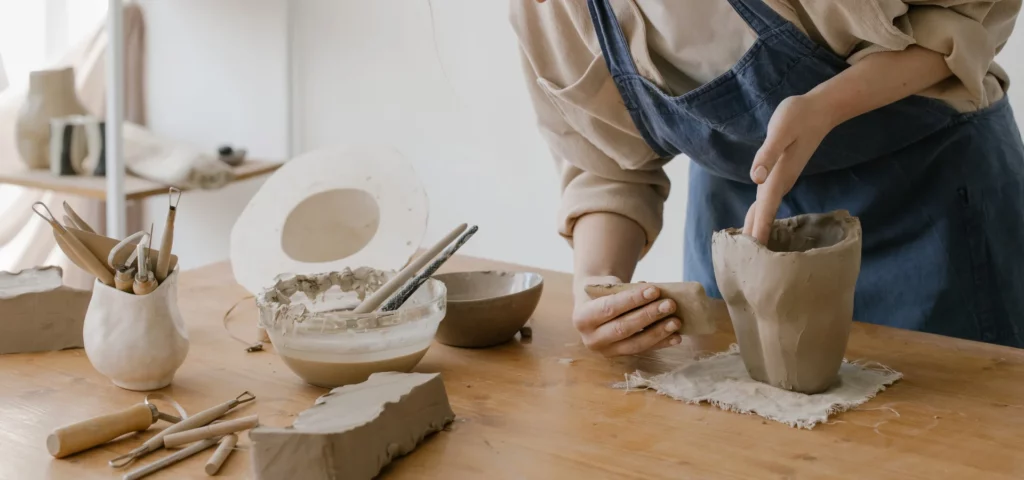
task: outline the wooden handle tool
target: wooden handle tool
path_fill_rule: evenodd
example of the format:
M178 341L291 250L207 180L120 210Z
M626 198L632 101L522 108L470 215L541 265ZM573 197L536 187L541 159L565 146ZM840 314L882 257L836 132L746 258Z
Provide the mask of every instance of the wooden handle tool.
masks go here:
M66 201L62 203L67 217L71 218L71 226L84 231L95 234L95 230L76 213Z
M207 462L205 466L205 472L211 476L215 475L219 470L236 445L238 438L236 434L232 433L224 436L219 442L219 446Z
M391 295L447 246L466 230L468 224L461 224L421 255L414 260L383 285L362 301L352 312L357 314L368 313L376 309Z
M150 464L128 473L121 478L124 480L137 480L192 456L217 444L220 438L212 438L201 441Z
M682 324L679 334L684 335L701 335L714 333L717 329L716 322L720 320L729 322L727 311L721 320L722 310L716 307L714 300L707 296L703 287L699 282L676 282L674 283L630 283L626 284L588 285L584 287L585 293L593 299L602 297L634 289L650 287L657 287L661 292L661 297L673 300L676 304L676 312L674 316L680 318Z
M133 267L122 266L116 271L114 276L115 286L116 289L127 293L134 293L133 289L134 283L134 275L135 271Z
M141 240L136 248L137 252L137 266L135 280L132 287L133 292L137 295L144 295L150 293L157 288L158 283L149 268L149 263L148 248ZM148 234L144 237L151 243L152 237Z
M167 435L204 426L219 418L236 406L255 400L254 395L247 391L233 399L193 415L161 431L140 446L125 454L113 459L108 462L111 467L120 468L145 455L164 447L164 439Z
M157 282L162 282L168 276L170 261L170 255L173 243L174 227L177 206L180 200L181 194L181 190L170 186L169 195L169 208L162 239L161 248L156 265L155 276ZM175 192L178 194L177 199L172 198Z
M258 415L251 415L249 416L240 418L233 420L210 424L210 425L193 429L170 434L164 437L164 444L166 448L173 448L197 441L250 429L258 426Z
M56 458L62 458L88 449L107 442L127 433L146 430L159 419L159 413L154 405L138 404L121 411L96 417L56 429L47 438L46 443L49 453Z
M113 287L114 283L113 274L79 239L58 222L43 202L35 202L32 208L34 212L50 224L55 231L55 235L65 242L69 249L64 251L72 261L97 278L103 284ZM37 210L38 205L45 209L45 214Z
M478 227L474 225L459 237L457 241L442 252L440 256L435 260L421 273L408 282L402 289L387 300L379 309L383 311L392 311L396 310L410 298L421 285L428 280L433 273L441 266L471 237L476 233Z

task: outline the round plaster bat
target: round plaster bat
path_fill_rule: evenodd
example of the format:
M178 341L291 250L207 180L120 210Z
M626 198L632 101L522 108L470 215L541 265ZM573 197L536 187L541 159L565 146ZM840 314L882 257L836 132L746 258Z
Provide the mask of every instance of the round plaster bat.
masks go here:
M302 155L287 162L271 176L249 202L231 230L230 259L236 281L256 296L283 274L305 275L368 266L381 270L399 270L406 264L419 246L425 231L428 217L428 198L412 166L396 150L387 147L371 146L317 151Z
M728 229L714 233L712 241L713 261L717 284L726 302L746 369L753 379L784 389L810 394L822 392L835 384L844 355L853 319L854 291L860 268L862 235L859 220L844 210L825 214L808 214L775 221L766 247L737 229Z

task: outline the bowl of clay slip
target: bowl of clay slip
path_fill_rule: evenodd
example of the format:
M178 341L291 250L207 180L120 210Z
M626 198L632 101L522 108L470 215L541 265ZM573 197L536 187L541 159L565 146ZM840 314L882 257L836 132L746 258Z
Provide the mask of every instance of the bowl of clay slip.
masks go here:
M447 312L435 336L439 342L450 346L470 348L481 348L494 346L510 341L531 317L539 302L543 288L543 278L538 273L494 271L478 271L441 274L431 277L444 283L447 290Z
M853 319L854 291L860 268L862 235L859 220L844 210L823 214L809 214L774 221L767 246L735 229L728 229L714 233L712 241L713 263L717 284L726 302L746 369L753 379L784 389L808 394L821 393L835 384L846 348Z

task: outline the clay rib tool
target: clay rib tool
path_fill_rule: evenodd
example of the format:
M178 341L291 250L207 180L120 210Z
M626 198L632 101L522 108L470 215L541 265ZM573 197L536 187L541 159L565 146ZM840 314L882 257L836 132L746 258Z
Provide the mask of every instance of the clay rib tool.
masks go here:
M123 480L137 480L194 455L215 445L219 442L220 438L212 438L201 441L150 464L130 472L122 477Z
M357 314L368 313L376 309L391 295L413 276L447 246L466 230L467 224L461 224L420 256L415 259L388 281L360 303L352 312Z
M174 227L177 206L180 201L181 191L174 187L170 187L168 200L169 202L169 207L162 239L161 247L156 266L155 276L157 282L162 282L167 277L170 260L170 255L173 243ZM178 192L178 196L176 200L172 200L174 192Z
M155 405L148 403L140 403L118 412L102 415L61 427L55 430L47 437L46 444L49 453L56 458L62 458L94 447L107 442L128 433L146 430L160 419L164 419L172 423L181 422L180 418L160 412Z
M161 431L140 446L123 455L113 459L108 462L111 467L118 468L126 466L135 460L164 446L164 437L170 434L204 426L219 418L236 406L255 400L255 396L247 391L233 399L195 414Z
M259 425L258 415L251 415L237 419L211 424L206 426L167 435L164 439L164 444L166 448L173 448L197 441L220 436L254 428Z
M220 441L217 449L207 462L204 468L207 475L212 476L216 474L232 451L233 451L238 439L237 435L232 433L224 436Z
M133 292L137 295L144 295L150 293L157 287L158 283L149 268L149 250L141 240L137 246L137 266L135 280L132 287ZM147 242L151 244L152 236L146 233L145 237Z
M479 228L474 225L464 233L459 238L454 244L450 246L433 262L421 273L408 282L400 291L393 296L381 307L381 311L392 311L396 310L410 298L414 292L464 244Z
M67 217L70 217L71 221L71 226L89 233L96 234L95 230L76 213L68 203L67 201L63 201L63 207Z
M64 251L70 259L85 270L95 276L98 280L106 285L114 287L113 273L109 270L103 264L88 248L83 245L79 239L72 234L56 220L44 203L40 202L35 202L32 207L33 211L42 218L49 223L54 230L56 235L66 242L72 252ZM45 215L35 207L42 206L46 213Z

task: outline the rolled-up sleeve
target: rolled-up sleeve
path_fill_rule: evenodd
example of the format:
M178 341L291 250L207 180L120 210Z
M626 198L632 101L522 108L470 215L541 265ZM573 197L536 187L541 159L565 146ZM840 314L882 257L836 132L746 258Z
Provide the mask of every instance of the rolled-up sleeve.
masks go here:
M513 17L515 26L531 30L544 29L532 38L519 38L523 72L541 134L550 149L560 179L561 203L558 212L558 232L572 244L574 225L584 215L601 212L617 214L635 221L646 234L645 254L661 232L663 224L663 209L670 190L670 182L664 170L664 162L644 142L632 123L602 58L586 48L568 19L545 18L523 26L524 19ZM574 36L573 40L564 45L545 43L552 41L551 35ZM562 21L558 26L545 25L545 22ZM550 1L540 7L556 7Z
M900 50L915 44L943 55L953 75L949 80L921 94L945 99L968 110L984 108L1002 98L1009 83L1008 75L992 61L1008 40L1021 7L1021 0L972 1L966 0L848 0L844 3L860 2L858 9L866 8L871 9L856 21L865 23L851 31L868 33L859 37L863 42L849 60L851 64L874 52Z

